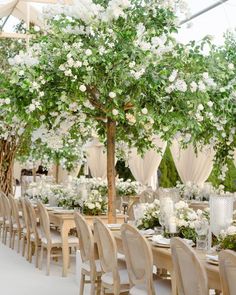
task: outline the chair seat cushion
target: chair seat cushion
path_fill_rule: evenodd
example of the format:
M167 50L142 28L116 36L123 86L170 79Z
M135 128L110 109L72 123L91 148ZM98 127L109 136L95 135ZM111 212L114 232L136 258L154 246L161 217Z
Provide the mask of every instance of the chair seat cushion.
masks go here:
M88 261L82 263L82 268L88 272L90 272L90 262ZM102 271L101 269L100 260L95 260L95 262L96 272L100 272Z
M128 273L126 269L117 270L119 271L120 278L120 282L122 285L129 284L129 280ZM105 283L111 285L113 285L113 277L112 272L108 272L110 273L106 273L102 275L101 280Z
M51 231L51 243L54 244L61 244L62 242L61 236L59 232L55 231ZM78 244L79 242L78 238L74 236L68 236L68 242L69 246L71 244ZM47 237L42 237L41 239L42 243L47 244L48 242L46 238Z
M171 282L170 280L166 280L158 279L159 280L154 280L154 284L155 294L167 295L171 295L172 293L171 286ZM146 288L144 285L139 285L141 286L135 286L130 289L129 294L134 295L148 295Z

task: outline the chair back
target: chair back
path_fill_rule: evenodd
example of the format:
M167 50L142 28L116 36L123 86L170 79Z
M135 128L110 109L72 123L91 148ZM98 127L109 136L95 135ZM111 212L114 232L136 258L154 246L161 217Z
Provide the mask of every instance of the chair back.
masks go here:
M152 295L155 294L153 283L153 257L151 247L147 240L142 236L136 228L128 224L123 224L121 227L121 233L124 250L130 282L131 286L140 285L144 285L148 295Z
M24 200L25 206L27 213L28 219L28 223L30 228L30 232L34 232L33 233L37 232L37 219L35 211L35 209L29 199L25 198Z
M209 295L208 288L208 284L206 271L201 262L197 256L194 250L185 242L179 238L171 238L171 247L172 255L174 270L176 277L178 292L179 295L189 295L189 290L191 290L191 295Z
M0 191L0 217L3 217L3 221L5 216L4 204L3 201L4 203L2 194Z
M102 271L106 273L108 272L112 272L113 276L114 282L120 283L120 278L118 273L117 252L117 248L116 243L114 237L110 231L103 223L99 218L95 218L93 223L94 229L94 237L95 241L97 244L99 257L101 264Z
M20 200L22 208L22 216L23 220L26 230L27 234L30 234L31 233L30 224L30 219L29 214L27 209L26 200L25 198L20 198Z
M12 212L11 204L8 197L4 194L2 193L3 206L4 212L4 217L5 221L8 221L10 226L12 226L12 215L11 210Z
M19 207L18 200L13 197L13 196L10 195L8 196L9 200L12 210L11 209L12 217L12 221L14 225L15 223L17 227L20 231L21 227L19 212Z
M88 261L91 259L94 259L94 239L91 228L89 226L83 216L77 212L74 215L77 232L78 235L80 248L81 256L83 262Z
M48 244L51 244L51 240L50 223L49 216L47 211L44 205L39 201L38 200L37 207L39 212L40 226L40 230L43 238L44 237L46 239Z
M226 295L234 295L236 291L236 253L233 251L229 250L225 250L220 252L219 257L219 264L221 281L223 294Z

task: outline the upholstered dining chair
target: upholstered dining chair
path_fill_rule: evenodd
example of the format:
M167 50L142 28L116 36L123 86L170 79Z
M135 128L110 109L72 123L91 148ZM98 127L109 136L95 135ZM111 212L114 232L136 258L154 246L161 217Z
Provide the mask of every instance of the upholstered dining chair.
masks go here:
M197 256L195 251L185 242L180 238L171 238L171 249L174 269L174 273L175 273L178 292L178 295L209 295L207 275L204 267L201 262Z
M28 259L31 264L32 260L32 252L33 254L32 248L34 244L35 254L35 265L37 269L39 266L39 248L41 244L41 232L40 227L37 222L37 218L36 214L35 209L29 199L25 198L24 200L26 208L28 219L28 225L30 234L29 237L29 242L27 245L27 251Z
M99 257L101 265L101 268L103 273L101 277L101 295L105 295L105 290L109 290L115 295L121 294L123 292L129 290L129 279L127 269L119 269L118 262L117 246L114 237L108 228L103 223L99 218L95 218L93 223L94 229L94 237L97 244Z
M29 260L29 252L30 236L31 232L30 229L29 218L26 206L25 199L26 198L20 198L20 201L22 209L22 217L24 225L24 226L22 234L22 254L23 258L25 255L25 251L27 247L27 252L26 259Z
M171 280L153 279L153 257L151 248L150 244L139 232L136 228L131 225L127 224L123 224L121 227L121 233L125 256L126 260L130 283L130 289L129 294L134 295L155 295L153 294L170 295L171 293Z
M52 230L50 228L50 223L49 216L47 210L44 205L40 202L39 203L38 201L37 206L39 213L40 222L41 240L41 246L40 265L40 269L42 269L43 257L43 253L45 248L47 252L47 262L46 275L49 275L50 271L50 257L54 257L59 255L52 255L52 252L51 254L53 248L62 248L62 241L60 233L58 231ZM68 236L68 244L70 248L77 248L79 242L77 237L73 236Z
M2 240L5 245L7 242L7 236L9 232L9 247L11 247L12 235L12 230L13 232L12 225L12 216L11 212L12 210L10 202L8 197L3 193L1 193L3 202L4 216L4 222L3 233Z
M82 261L81 274L80 291L80 295L83 295L84 290L85 278L86 276L90 277L91 287L90 295L94 295L96 286L95 283L98 282L97 288L97 292L99 295L100 288L101 274L101 270L100 261L95 259L95 246L94 239L92 231L90 227L82 215L76 212L74 215L75 219L76 226L77 232L79 239L80 252Z
M18 200L13 197L14 196L9 195L8 197L11 205L12 211L11 209L12 217L12 240L11 245L12 249L14 249L15 243L15 238L17 234L17 237L18 241L17 246L17 251L19 254L20 250L20 246L23 230L24 225L23 224L22 219L20 219L19 212L19 207Z
M221 281L223 292L224 295L235 295L236 293L236 254L234 251L228 250L224 250L219 253L219 265Z

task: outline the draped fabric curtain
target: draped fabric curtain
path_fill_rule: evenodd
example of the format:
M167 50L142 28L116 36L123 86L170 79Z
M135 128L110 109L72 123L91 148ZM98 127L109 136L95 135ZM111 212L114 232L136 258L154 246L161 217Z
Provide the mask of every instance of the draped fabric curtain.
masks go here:
M90 170L92 177L98 177L104 179L106 178L107 174L107 155L106 150L103 144L100 143L98 139L94 139L86 146L87 160L88 166Z
M153 189L156 189L157 183L157 170L161 161L161 160L166 148L166 142L163 142L160 138L156 137L155 137L153 141L156 146L156 147L160 149L160 153L155 149L148 150L142 157L138 153L136 148L132 148L130 152L128 161L129 167L135 179L144 185L147 185L152 186Z
M182 149L180 143L175 139L171 147L171 151L175 165L177 169L179 175L183 183L192 182L201 185L208 179L213 168L213 160L215 154L213 148L206 146L202 150L198 150L197 154L195 153L193 145L191 143L186 149Z

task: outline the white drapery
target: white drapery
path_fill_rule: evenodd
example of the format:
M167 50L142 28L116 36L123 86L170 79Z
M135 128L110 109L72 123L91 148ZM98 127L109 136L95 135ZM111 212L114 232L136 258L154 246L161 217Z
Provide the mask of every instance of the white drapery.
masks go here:
M104 179L106 178L107 174L107 155L106 150L103 144L99 142L100 141L96 138L86 145L87 161L92 177L98 177Z
M181 179L183 183L192 182L201 185L208 179L213 168L213 160L215 154L213 148L206 146L202 150L198 150L197 154L195 153L193 145L191 143L186 149L182 149L180 143L175 139L171 147L171 151L176 168Z
M75 177L77 176L80 170L81 166L79 163L78 165L74 170L70 171L70 172L65 169L61 166L57 167L56 165L52 165L54 166L48 171L48 175L54 177L52 178L56 179L57 170L58 168L58 183L61 183L68 184L68 183L70 180L70 176Z
M153 189L156 189L157 183L157 170L158 168L165 151L167 143L162 141L160 138L156 137L153 139L153 143L157 146L156 147L160 149L160 153L155 149L148 150L142 157L138 154L137 149L138 148L132 148L130 152L128 161L129 167L135 179L144 185L147 185L152 186Z

